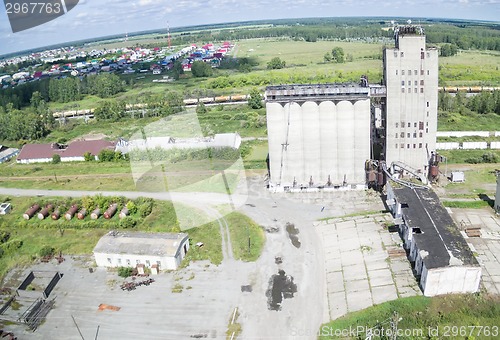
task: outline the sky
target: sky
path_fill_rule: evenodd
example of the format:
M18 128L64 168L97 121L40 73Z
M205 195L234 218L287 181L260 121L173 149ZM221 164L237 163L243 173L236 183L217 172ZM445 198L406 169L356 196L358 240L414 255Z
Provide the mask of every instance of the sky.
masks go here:
M443 18L500 21L500 0L403 0L397 1L375 0L198 0L79 0L78 5L64 15L44 24L21 32L13 33L9 23L5 7L0 4L0 55L55 44L84 39L131 32L166 28L168 23L172 27L266 19L300 18L307 17L335 17L374 16L412 18Z

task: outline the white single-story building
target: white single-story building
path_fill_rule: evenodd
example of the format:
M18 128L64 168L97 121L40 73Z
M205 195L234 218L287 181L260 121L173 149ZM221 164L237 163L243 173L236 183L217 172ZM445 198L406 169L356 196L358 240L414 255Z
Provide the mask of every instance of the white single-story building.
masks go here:
M139 264L149 268L155 265L161 270L173 270L177 269L184 258L189 249L189 236L185 233L156 233L111 231L100 239L94 249L94 255L97 265L103 267L135 267Z
M104 140L79 140L66 145L62 145L57 143L35 144L28 144L24 145L17 157L17 163L27 164L34 163L48 163L52 162L53 156L57 154L61 157L61 162L80 161L84 161L85 159L84 155L88 152L98 161L98 154L104 149L115 151L115 144L116 143Z
M387 184L387 204L391 211L397 225L410 261L414 267L421 288L425 296L433 296L454 293L473 293L478 292L481 278L481 268L470 248L451 217L440 202L438 196L429 188L412 188L399 185L390 181Z

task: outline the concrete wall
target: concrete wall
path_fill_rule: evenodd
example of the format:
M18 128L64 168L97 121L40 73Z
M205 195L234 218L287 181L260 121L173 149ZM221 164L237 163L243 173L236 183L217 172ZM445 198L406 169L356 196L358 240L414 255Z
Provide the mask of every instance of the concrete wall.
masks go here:
M460 143L456 142L439 142L441 143L436 143L436 149L439 150L455 150L460 149Z
M314 187L327 185L329 175L333 185L342 185L345 178L347 185L365 184L364 164L366 160L370 158L370 100L367 98L362 100L350 101L343 100L338 102L328 100L319 102L307 101L300 105L294 101L282 105L276 102L270 102L266 103L270 167L270 185L277 190L287 187L293 187L294 179L298 187L303 186L308 187L311 177Z
M462 149L487 149L488 147L488 146L487 142L463 142L462 145Z
M432 296L455 293L474 293L478 291L481 277L481 267L454 266L429 270L424 266L421 277L421 287L425 296Z
M384 79L387 90L386 121L386 160L388 164L395 161L401 161L416 169L424 171L428 163L428 154L436 149L437 113L438 85L438 50L433 48L427 50L424 35L405 35L399 37L399 44L394 48L388 48L384 50Z
M487 137L491 136L489 131L438 131L436 135L438 137L461 137L474 136Z

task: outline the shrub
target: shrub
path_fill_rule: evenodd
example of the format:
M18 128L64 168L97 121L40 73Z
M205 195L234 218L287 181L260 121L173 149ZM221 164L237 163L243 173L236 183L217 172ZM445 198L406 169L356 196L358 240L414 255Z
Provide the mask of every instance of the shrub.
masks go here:
M18 249L22 247L23 243L23 241L19 240L10 240L0 245L0 249L2 249L3 253L6 254L12 253L16 251Z
M132 267L118 267L118 275L121 277L126 278L131 276L132 275L133 269Z
M153 206L154 205L152 201L148 201L150 202L145 202L140 205L138 209L139 215L144 218L145 217L147 217L152 212Z
M53 164L57 164L61 162L61 156L57 154L54 154L52 157L52 162Z
M39 254L41 257L50 256L54 255L55 251L55 249L53 247L49 246L44 246L40 249Z
M10 232L6 231L0 231L0 244L3 243L7 242L9 240L10 236Z
M83 156L84 156L84 159L86 162L95 160L95 157L89 152L85 152Z
M120 220L120 224L119 222L121 228L130 229L128 228L133 228L136 226L137 222L135 219L129 216L127 216Z

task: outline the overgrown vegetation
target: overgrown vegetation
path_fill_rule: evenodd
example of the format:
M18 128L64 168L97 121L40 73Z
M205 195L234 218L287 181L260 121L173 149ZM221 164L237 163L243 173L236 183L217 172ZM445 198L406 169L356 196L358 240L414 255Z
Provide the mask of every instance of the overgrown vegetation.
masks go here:
M394 320L396 313L396 318L401 318L398 323L399 332L407 339L440 338L444 337L474 339L490 338L494 333L498 336L498 321L500 317L500 301L498 297L482 294L454 295L438 296L431 298L421 296L402 298L371 307L358 312L350 313L345 316L321 326L318 339L336 339L340 338L349 339L363 338L367 337L366 330L373 329L379 333L383 329L387 332L392 330L390 322ZM363 330L356 334L348 333L338 333L350 329L358 329Z

